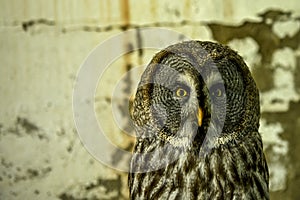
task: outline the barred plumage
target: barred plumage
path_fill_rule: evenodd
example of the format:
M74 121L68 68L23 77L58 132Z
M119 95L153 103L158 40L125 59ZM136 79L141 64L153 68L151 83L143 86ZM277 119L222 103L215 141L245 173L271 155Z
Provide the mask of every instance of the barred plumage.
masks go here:
M142 76L138 89L131 107L131 116L135 126L137 137L128 180L131 199L269 199L268 184L269 177L267 164L263 152L263 146L260 134L258 132L260 112L258 90L247 66L239 55L226 46L209 42L189 41L170 46L155 55ZM200 108L203 113L203 117L197 112Z

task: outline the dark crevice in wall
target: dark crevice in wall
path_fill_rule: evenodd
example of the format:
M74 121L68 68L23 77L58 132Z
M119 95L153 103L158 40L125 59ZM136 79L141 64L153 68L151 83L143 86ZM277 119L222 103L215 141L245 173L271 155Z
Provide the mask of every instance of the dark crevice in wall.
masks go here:
M121 177L122 176L118 175L117 179L111 179L113 180L107 179L103 179L99 178L96 183L92 183L86 186L85 189L86 191L91 190L100 186L104 187L105 189L105 193L107 194L114 191L114 190L118 189L120 189L122 186ZM119 190L118 190L118 194L121 195L121 191Z
M25 118L17 117L17 119L16 123L25 129L26 132L31 133L31 132L38 131L39 129L39 128L27 119Z
M53 169L49 166L46 166L38 169L34 168L27 168L23 166L14 166L16 165L12 162L8 161L3 158L1 158L0 166L6 169L1 172L1 180L5 179L4 178L10 181L10 183L14 183L13 184L17 183L21 181L25 181L34 179L38 179L45 178L52 170ZM8 172L10 172L15 172L12 174ZM46 163L43 165L47 165Z
M50 26L54 26L56 25L55 21L41 18L42 19L35 19L23 22L22 24L22 28L25 32L29 30L28 29L32 28L33 26L42 25Z
M138 57L141 59L142 59L144 52L142 37L140 31L139 27L138 29L137 27L136 32L137 45ZM143 64L142 63L140 60L139 64Z
M197 21L183 20L175 22L171 22L167 21L163 22L157 22L141 24L127 23L129 24L116 24L104 26L94 25L88 25L74 24L64 25L62 22L61 26L57 26L60 24L59 23L55 21L42 19L33 19L31 20L22 22L21 24L22 28L25 32L28 32L35 27L36 27L40 25L53 26L59 29L62 33L66 33L78 31L93 32L107 32L117 30L124 31L130 29L145 28L156 27L175 28L183 26L201 26L205 25L205 23L201 21ZM16 23L12 23L14 24L18 24L17 21Z
M84 189L86 193L88 193L95 189L97 189L100 187L105 189L105 194L107 194L109 196L114 196L112 197L102 197L101 196L101 200L111 200L124 199L126 198L122 196L121 192L122 186L121 175L118 175L116 179L105 179L99 178L95 181L97 182L92 182L84 186ZM95 197L87 198L81 198L74 196L68 191L67 191L58 195L58 198L62 200L100 200L100 198ZM113 193L117 193L117 195L109 195Z
M41 178L45 178L52 170L52 168L50 167L44 167L46 168L37 169L33 169L31 168L27 169L23 175L14 175L14 183L20 182L21 181L25 181L30 179Z
M291 18L292 14L292 12L288 11L284 11L276 9L272 9L268 10L260 14L257 15L259 16L264 20L262 21L267 22L267 20L278 21L286 20L287 19Z
M13 125L7 128L2 127L0 133L0 140L2 136L10 134L14 135L18 137L22 137L26 135L29 135L33 137L37 137L40 140L49 140L49 139L46 135L46 134L42 129L26 118L24 117L17 117Z

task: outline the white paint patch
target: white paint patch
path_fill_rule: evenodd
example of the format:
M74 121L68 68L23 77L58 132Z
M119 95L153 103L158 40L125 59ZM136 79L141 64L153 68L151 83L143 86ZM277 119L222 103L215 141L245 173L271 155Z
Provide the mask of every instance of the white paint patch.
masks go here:
M262 55L258 54L259 47L258 45L252 38L248 37L244 39L235 39L229 42L228 45L229 46L234 50L238 52L238 54L242 56L245 62L252 72L253 67L257 65L261 62L261 56Z
M277 163L271 163L268 165L270 174L270 190L272 191L276 191L283 190L286 188L287 170L285 166L279 162Z
M275 70L274 78L275 84L274 82L275 87L271 90L266 92L261 93L261 108L262 112L283 112L288 111L289 107L289 102L292 101L297 101L299 100L299 96L296 92L294 86L294 77L291 71L284 70L280 68L279 68Z
M277 51L274 53L271 68L274 69L274 86L271 90L261 93L261 108L262 112L284 112L288 110L290 101L299 101L300 97L297 93L294 86L294 71L296 67L296 60L295 55L291 49L286 48Z
M261 119L259 132L261 133L264 145L264 149L271 148L271 152L272 156L269 156L268 164L270 176L270 189L271 191L275 191L282 190L286 188L287 173L287 169L283 161L288 153L289 148L288 147L288 142L284 140L280 137L280 135L283 131L283 129L280 123L267 123L265 119Z
M300 23L297 21L283 21L285 22L279 21L281 22L275 22L273 26L273 32L279 36L281 38L283 38L287 36L291 37L295 35L299 30L300 26Z
M287 141L282 140L279 136L279 134L283 132L283 129L280 123L279 122L275 123L267 123L265 119L261 119L260 121L260 125L259 132L261 133L264 144L264 149L268 148L271 144L272 145L274 146L272 148L275 153L281 155L286 155L288 151L288 145Z
M278 66L287 69L295 70L296 66L296 60L294 52L291 48L286 48L280 49L274 52L272 59L271 67L275 68Z

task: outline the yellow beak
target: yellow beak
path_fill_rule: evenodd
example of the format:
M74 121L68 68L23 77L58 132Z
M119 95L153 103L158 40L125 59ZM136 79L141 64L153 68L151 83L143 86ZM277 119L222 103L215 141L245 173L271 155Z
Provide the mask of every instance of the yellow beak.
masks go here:
M201 126L202 125L203 113L202 108L199 107L198 109L197 116L198 122L198 126Z

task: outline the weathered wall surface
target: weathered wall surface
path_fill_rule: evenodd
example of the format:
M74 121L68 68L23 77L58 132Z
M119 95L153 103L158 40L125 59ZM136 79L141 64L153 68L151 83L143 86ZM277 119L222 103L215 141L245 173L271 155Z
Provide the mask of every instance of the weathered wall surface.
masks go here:
M300 4L297 0L283 1L279 0L253 1L224 0L202 1L191 0L183 1L147 1L129 0L111 1L107 0L71 1L66 0L56 1L32 1L1 0L0 5L0 111L0 199L127 199L127 174L103 165L87 152L80 140L73 120L72 95L75 80L80 66L91 50L110 37L129 29L136 29L137 46L142 48L147 36L138 34L139 29L149 27L160 27L178 31L189 38L216 41L229 45L243 56L250 67L261 92L261 108L262 112L261 129L270 170L271 199L299 199L300 175L299 137L300 123ZM127 150L131 149L134 139L116 126L111 110L112 92L119 80L129 69L146 64L155 51L143 50L129 53L115 60L105 72L97 87L95 98L95 108L97 116L108 138L121 148ZM120 113L127 109L126 93L134 88L134 84L139 78L135 76L129 76L122 94L116 100ZM116 154L114 160L118 162L123 159ZM126 44L128 48L135 44Z

